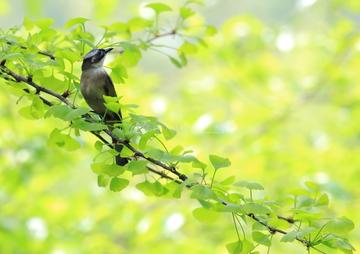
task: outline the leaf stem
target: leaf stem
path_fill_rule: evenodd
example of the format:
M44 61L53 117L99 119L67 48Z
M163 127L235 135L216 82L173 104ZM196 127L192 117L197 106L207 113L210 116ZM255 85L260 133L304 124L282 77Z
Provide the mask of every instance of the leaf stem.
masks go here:
M212 176L211 185L210 183L210 188L211 190L214 182L214 181L217 170L214 170L214 172Z
M240 235L237 227L237 222L236 222L234 213L232 211L232 217L233 221L237 236L239 241L241 241Z

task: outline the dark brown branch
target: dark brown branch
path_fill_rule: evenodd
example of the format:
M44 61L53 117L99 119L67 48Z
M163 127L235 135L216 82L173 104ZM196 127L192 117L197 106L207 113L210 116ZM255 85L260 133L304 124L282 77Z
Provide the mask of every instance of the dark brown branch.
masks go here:
M167 175L163 172L161 172L149 166L147 166L148 170L160 176L162 177L160 178L164 178L170 180L171 180L179 184L183 183L180 181L179 180ZM97 132L93 131L91 131L92 134L98 138L101 142L107 146L112 149L114 149L114 146L104 138Z
M149 166L147 168L152 172L162 177L173 181L181 185L186 179L187 181L187 176L178 172L174 167L169 166L164 163L160 161L147 156L132 146L128 141L120 139L116 136L109 130L103 131L109 136L118 142L122 144L128 148L134 153L135 157L140 157L150 162L155 165L160 167L176 175L179 179L174 178ZM1 62L0 70L7 75L13 78L15 82L22 82L36 89L38 96L47 102L44 103L48 105L53 105L52 103L41 97L39 93L42 92L56 98L70 107L75 108L66 98L59 94L49 89L43 87L33 82L31 78L26 78L20 75L15 73L5 66L5 63ZM271 234L279 233L284 235L288 232L274 227L268 224L255 215L251 213L245 215L266 227ZM94 135L105 144L113 149L113 145L111 144L97 132L90 132ZM295 239L308 247L312 247L307 239L297 238ZM290 223L294 223L296 221L291 218L287 218L282 216L278 216L279 219L285 220ZM159 35L149 40L149 42L163 36L171 35L176 33L176 31L162 35ZM44 54L44 52L39 52L39 54L47 56L53 59L51 54ZM225 201L220 201L224 205L230 205ZM190 188L192 186L188 185L186 186ZM86 120L90 120L87 117Z
M39 85L34 82L30 78L26 78L12 71L4 65L0 65L0 69L6 74L12 77L15 82L22 82L28 84L36 89L37 93L42 92L52 96L58 99L70 107L74 108L74 106L63 96L49 89L43 87ZM156 165L161 167L166 170L167 170L176 175L184 182L187 178L184 174L179 173L176 169L165 164L160 161L146 156L140 151L136 149L126 141L120 139L116 136L109 130L104 130L104 132L119 143L124 145L134 152L135 155L143 158ZM100 135L97 135L98 139Z
M38 54L46 56L53 60L55 60L55 56L52 54L48 52L44 51L38 51ZM28 48L24 46L20 45L18 45L9 41L5 42L9 45L16 45L22 49L27 50Z
M175 35L177 34L177 31L174 29L168 32L159 34L155 34L155 36L145 41L148 43L150 43L155 40L163 37Z
M296 220L291 217L286 217L278 215L277 218L281 220L283 220L289 223L289 224L293 224L298 221Z
M267 228L269 231L269 232L273 234L278 233L285 235L289 232L287 232L286 231L273 227L267 223L263 221L259 218L253 214L251 213L247 214L247 216L251 218ZM305 246L310 247L310 242L308 240L297 237L296 236L296 240L300 242L305 245Z
M42 92L52 96L58 99L71 107L73 107L73 105L65 98L61 95L51 90L41 86L32 81L32 79L31 78L27 78L18 74L17 74L8 68L4 65L0 65L0 68L2 72L12 77L12 79L13 77L15 82L21 82L25 83L30 86L34 88L35 88L37 93Z
M152 158L145 155L141 152L139 151L130 144L127 142L124 143L124 145L136 154L136 156L142 157L143 158L156 165L161 167L166 170L167 170L176 175L183 181L186 181L188 177L185 175L177 171L174 167L170 166L169 166L158 160Z
M147 168L152 172L162 177L173 181L181 185L187 178L187 176L178 172L175 168L169 166L158 160L148 157L139 151L135 148L127 141L120 139L116 136L109 130L103 131L112 138L118 142L124 145L134 152L135 157L140 157L178 176L179 179L176 179L167 175L166 174L148 166ZM30 79L24 77L15 73L3 65L0 65L0 70L10 76L14 78L14 81L18 82L22 82L37 89L37 91L45 93L58 99L62 102L74 108L75 108L68 100L61 95L55 92L41 86L35 83ZM287 232L269 225L254 214L245 214L249 217L258 222L267 228L272 233L288 234ZM99 133L95 132L90 132L94 135L105 144L113 149L113 145L106 141ZM310 242L305 239L299 238L297 236L296 240L302 243L308 247L311 247ZM289 218L279 216L278 219L283 219L291 223ZM224 205L230 205L225 201L220 201ZM190 188L192 186L188 185L186 186ZM89 120L87 116L85 120ZM51 106L52 104L50 101L49 103ZM40 94L37 95L40 96Z
M185 175L179 172L173 167L169 166L162 162L153 158L146 156L145 154L138 150L134 147L126 140L124 140L120 139L109 130L105 130L106 133L114 140L120 144L122 144L132 151L132 153L133 151L135 156L140 157L168 171L169 171L177 176L183 181L187 180L188 177Z
M145 41L148 43L150 43L155 40L164 37L174 35L178 34L177 33L176 29L171 30L171 31L159 34L156 34L152 37ZM56 58L52 53L45 51L39 50L37 53L44 56L48 57L53 60L57 59ZM11 45L15 45L21 48L22 49L26 50L29 49L25 46L16 44L12 42L8 41L7 40L6 44ZM123 53L124 50L123 50L119 52L120 54Z

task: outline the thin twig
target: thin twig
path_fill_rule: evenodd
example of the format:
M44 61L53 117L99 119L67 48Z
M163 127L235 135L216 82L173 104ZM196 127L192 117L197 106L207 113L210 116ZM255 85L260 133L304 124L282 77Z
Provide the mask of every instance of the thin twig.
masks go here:
M143 153L131 145L127 140L123 140L114 135L110 130L103 130L106 134L118 143L122 144L132 151L135 157L140 157L150 162L155 165L160 167L176 175L179 179L174 178L149 166L148 165L148 170L162 177L173 181L179 184L181 184L189 178L187 176L177 171L177 169L166 164L160 161L153 158L147 156ZM32 78L27 78L15 73L5 66L4 61L0 66L0 70L7 75L13 78L15 82L22 82L36 89L37 95L49 106L53 104L40 96L40 92L42 92L56 98L70 107L75 108L75 106L71 103L63 96L51 90L41 86L32 81ZM254 214L250 213L245 215L256 221L267 228L271 234L279 233L284 235L288 233L281 229L272 226L265 222ZM97 132L90 132L94 135L102 142L113 149L113 144L110 143L103 137ZM311 243L308 240L297 237L296 236L296 240L300 242L309 248L313 248L318 251L320 251L309 244ZM160 37L171 35L176 35L176 30L170 32L158 35L150 39L146 42L150 42ZM56 58L54 56L46 52L39 51L38 53L54 59ZM295 220L281 216L278 216L279 219L285 220L294 224ZM230 204L229 203L220 199L219 202L226 206ZM189 188L193 185L185 185ZM87 116L85 120L89 120Z

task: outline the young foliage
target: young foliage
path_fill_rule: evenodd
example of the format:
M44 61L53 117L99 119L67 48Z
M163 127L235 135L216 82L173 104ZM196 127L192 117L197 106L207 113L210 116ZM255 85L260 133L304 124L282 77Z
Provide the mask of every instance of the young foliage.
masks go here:
M18 111L21 116L32 119L39 119L51 117L57 118L62 123L50 133L48 141L49 145L63 148L70 152L80 148L78 137L88 132L93 134L97 139L95 147L98 152L90 168L98 177L98 186L107 188L114 192L123 191L129 184L132 177L140 177L141 181L136 184L136 188L148 196L180 198L183 190L188 188L191 198L197 200L200 207L193 210L193 215L199 222L210 223L223 219L222 213L232 217L238 239L226 245L228 253L257 253L256 246L263 245L270 248L273 234L282 234L281 242L299 242L304 245L304 250L310 249L319 250L324 247L341 250L345 253L352 253L354 249L346 238L355 225L347 218L329 218L331 213L327 208L329 201L328 195L315 183L307 182L305 190L293 196L294 206L284 207L276 201L260 196L253 197L253 191L261 192L265 189L258 183L244 180L236 182L236 175L223 180L216 179L216 173L220 170L231 166L230 160L214 154L209 155L212 174L208 175L207 165L193 154L179 146L171 148L166 145L164 140L174 139L177 133L155 117L142 115L135 112L136 105L120 103L120 98L105 97L105 106L109 111L117 113L122 110L123 117L122 122L109 123L86 107L79 93L80 64L85 53L96 47L114 47L117 54L109 65L112 69L111 75L115 83L124 83L128 75L128 69L137 66L147 50L153 50L167 56L176 67L185 67L189 55L196 54L201 46L206 46L206 39L216 33L215 27L204 24L199 31L186 23L197 14L192 5L201 5L203 1L188 0L178 11L164 3L151 3L145 6L155 12L154 20L148 20L138 17L133 18L128 21L105 26L105 30L100 40L85 26L89 20L85 18L75 18L65 24L66 32L51 27L52 20L32 21L26 18L21 29L15 28L1 32L0 74L7 87L11 87L20 99L25 96L31 102ZM159 28L159 20L165 13L178 17L176 24L166 32ZM163 36L181 41L180 46L174 49L172 54L160 49ZM119 154L130 159L126 166L117 166L114 157ZM121 152L115 149L114 143L123 145ZM288 224L285 228L277 227L284 221ZM245 188L249 191L249 195L241 191ZM290 216L283 217L280 212ZM239 229L244 233L240 237Z

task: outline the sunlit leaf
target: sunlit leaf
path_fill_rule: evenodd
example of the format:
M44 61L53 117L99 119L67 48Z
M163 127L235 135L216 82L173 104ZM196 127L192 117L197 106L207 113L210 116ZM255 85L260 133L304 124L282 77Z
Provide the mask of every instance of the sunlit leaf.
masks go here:
M233 185L242 187L252 190L264 190L263 186L260 184L255 182L245 181L241 181L237 182Z
M77 17L79 18L74 18L66 22L64 26L65 28L69 28L75 25L82 24L83 24L89 20L89 19L81 17Z
M97 163L93 163L91 166L93 172L97 174L101 174L111 176L118 176L124 173L125 170L124 167L118 166L120 165L113 164Z
M156 14L159 14L163 12L167 12L172 10L171 7L163 3L150 3L151 4L147 4L145 7L151 8Z
M211 163L215 170L217 170L221 168L229 167L231 165L231 161L230 163L229 159L225 158L215 155L209 155L209 159Z
M196 13L193 10L185 6L184 6L180 8L180 15L184 20L194 15Z
M226 244L226 248L229 254L241 254L242 252L242 243L241 241L237 241L235 242L234 242Z
M130 161L127 165L128 170L132 172L133 175L148 173L150 171L147 168L147 164L148 162L144 160L133 160L135 161Z
M192 213L195 218L199 221L205 223L214 223L218 219L219 215L217 212L209 210L210 209L200 208L196 208Z
M116 192L118 192L122 190L127 187L129 183L130 182L126 179L121 178L115 177L111 179L110 184L110 190Z
M253 240L258 243L262 245L269 246L271 245L270 237L267 233L267 235L259 231L253 231L252 236Z
M69 151L73 151L79 148L80 148L80 146L79 142L78 142L69 135L63 134L60 130L56 128L50 133L49 137L48 144L52 146L56 146L61 147Z

